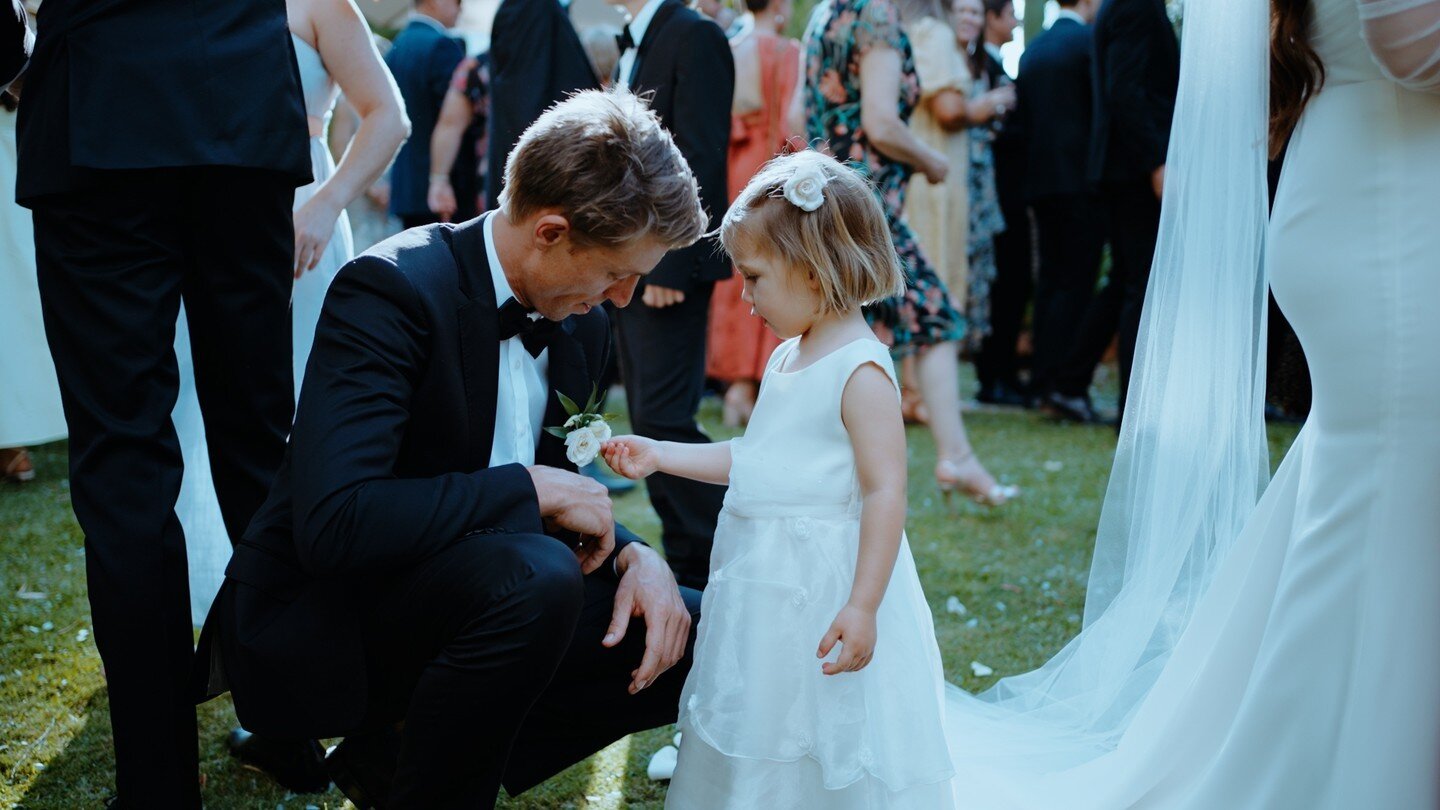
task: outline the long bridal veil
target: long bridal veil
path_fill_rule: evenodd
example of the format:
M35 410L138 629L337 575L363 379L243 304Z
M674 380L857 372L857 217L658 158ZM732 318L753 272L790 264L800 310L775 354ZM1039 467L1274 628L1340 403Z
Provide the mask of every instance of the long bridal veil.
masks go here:
M1267 201L1265 171L1268 106L1268 3L1264 0L1186 0L1184 7L1180 84L1168 156L1160 229L1121 434L1097 533L1082 631L1039 670L1006 678L976 697L952 686L947 695L948 731L956 764L990 763L997 773L1044 775L1081 765L1115 749L1167 663L1196 606L1269 480L1263 415L1266 288L1262 257Z

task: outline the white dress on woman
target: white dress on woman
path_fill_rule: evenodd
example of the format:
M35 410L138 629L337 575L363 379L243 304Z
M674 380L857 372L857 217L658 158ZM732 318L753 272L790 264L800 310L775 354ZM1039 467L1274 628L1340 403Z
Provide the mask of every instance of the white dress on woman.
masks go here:
M190 579L192 621L197 625L202 624L223 579L233 546L224 526L208 464L208 453L195 385L183 308L177 327L176 352L180 368L180 394L172 416L181 445L185 470L176 511L185 533ZM343 210L336 222L332 237L315 268L304 273L294 284L292 295L292 331L295 394L297 398L325 294L339 269L354 256L354 246L347 214ZM339 90L314 47L292 33L311 135L310 141L313 181L295 192L294 209L299 210L335 172L335 164L324 137Z
M1156 658L1153 686L1122 722L1119 739L1054 745L1056 735L1020 712L1002 712L1007 696L991 694L987 702L952 691L947 720L957 767L956 805L991 810L1011 808L1235 810L1432 810L1440 805L1440 412L1440 99L1435 65L1440 55L1440 2L1424 0L1313 0L1312 42L1326 68L1325 86L1309 103L1290 144L1267 236L1272 291L1303 344L1315 395L1310 418L1209 582L1168 658ZM1406 7L1420 12L1389 45L1420 43L1421 51L1395 61L1377 21ZM1397 83L1386 73L1412 72L1414 81Z
M856 369L873 362L895 380L887 348L869 337L849 343L803 368L793 370L798 338L780 345L768 363L752 417L743 437L732 440L730 485L717 527L692 668L681 698L682 742L665 806L679 810L751 810L762 807L826 810L943 809L950 807L951 766L942 725L943 671L932 622L907 541L903 537L889 586L877 614L878 640L871 663L859 672L824 675L815 652L853 586L860 539L860 496L853 449L840 412L842 391ZM838 646L824 661L836 660Z
M37 280L31 213L14 202L17 159L14 112L0 110L0 195L0 272L0 449L35 445L64 438L67 434L57 377L46 339Z

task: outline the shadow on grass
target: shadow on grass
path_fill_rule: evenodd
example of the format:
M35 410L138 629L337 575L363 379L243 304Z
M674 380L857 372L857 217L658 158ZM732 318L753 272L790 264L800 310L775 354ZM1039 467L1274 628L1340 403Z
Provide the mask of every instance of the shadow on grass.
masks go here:
M40 777L33 782L15 806L19 810L69 810L86 806L99 807L105 799L113 793L113 745L108 712L108 696L103 688L92 693L84 708L83 724L58 756L51 757Z

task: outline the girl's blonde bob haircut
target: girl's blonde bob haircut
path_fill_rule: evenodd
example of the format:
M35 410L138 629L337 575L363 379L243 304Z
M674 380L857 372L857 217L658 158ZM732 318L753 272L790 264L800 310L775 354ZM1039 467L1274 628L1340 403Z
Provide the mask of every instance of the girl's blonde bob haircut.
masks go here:
M758 251L806 273L819 287L822 314L847 312L861 306L900 294L904 289L904 275L893 245L891 233L874 189L860 174L819 151L805 150L771 159L758 171L730 207L720 226L720 240L729 255ZM783 188L797 172L813 173L818 170L824 176L823 201L814 211L807 211L786 198Z

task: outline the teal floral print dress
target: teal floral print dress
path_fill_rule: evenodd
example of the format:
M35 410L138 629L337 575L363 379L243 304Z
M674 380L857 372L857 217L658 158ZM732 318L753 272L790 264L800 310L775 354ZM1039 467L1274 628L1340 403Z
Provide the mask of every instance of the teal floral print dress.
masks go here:
M897 105L900 119L907 122L921 95L909 40L903 32L898 12L888 0L825 0L816 7L804 35L806 70L804 93L807 139L867 177L874 187L889 224L895 249L907 276L905 293L867 307L866 316L879 337L891 346L895 355L904 357L922 347L959 340L965 333L965 322L943 284L921 250L903 214L906 191L912 168L881 153L870 144L861 125L860 59L873 47L890 47L902 56L901 85ZM964 172L966 167L954 166L951 172Z

